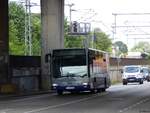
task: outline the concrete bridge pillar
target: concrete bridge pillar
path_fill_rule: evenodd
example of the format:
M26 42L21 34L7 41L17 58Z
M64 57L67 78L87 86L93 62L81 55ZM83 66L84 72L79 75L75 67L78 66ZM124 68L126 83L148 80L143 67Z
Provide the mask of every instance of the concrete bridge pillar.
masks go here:
M2 83L6 83L8 80L8 52L9 54L8 47L9 49L8 43L9 45L8 36L8 32L9 34L8 29L8 0L0 0L0 84Z
M42 85L44 89L49 89L51 85L50 72L50 68L48 63L45 63L45 54L49 53L51 49L62 48L64 47L64 0L41 0L41 8L42 26L42 56L41 60L42 70Z

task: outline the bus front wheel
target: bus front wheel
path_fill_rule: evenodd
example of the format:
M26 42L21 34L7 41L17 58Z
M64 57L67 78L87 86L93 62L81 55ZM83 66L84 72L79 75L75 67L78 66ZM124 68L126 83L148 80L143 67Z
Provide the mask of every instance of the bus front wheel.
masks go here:
M89 91L93 94L97 93L96 92L96 89L92 89Z

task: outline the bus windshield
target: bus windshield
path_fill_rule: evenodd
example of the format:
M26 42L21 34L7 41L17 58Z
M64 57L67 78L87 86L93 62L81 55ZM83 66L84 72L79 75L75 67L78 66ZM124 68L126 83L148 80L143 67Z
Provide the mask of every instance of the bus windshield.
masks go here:
M87 75L87 66L64 66L66 67L62 67L61 73L63 74L61 74L63 77L67 77L65 76L70 77L83 77Z
M53 61L53 75L55 78L64 77L79 77L86 76L87 74L87 67L86 63L85 56L81 55L71 55L73 56L69 56L55 57L55 59Z

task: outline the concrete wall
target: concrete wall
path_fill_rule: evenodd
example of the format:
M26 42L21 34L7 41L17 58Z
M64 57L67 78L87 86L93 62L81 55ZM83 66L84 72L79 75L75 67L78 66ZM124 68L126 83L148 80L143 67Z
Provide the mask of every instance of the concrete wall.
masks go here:
M118 60L119 62L120 67L121 66L130 65L150 65L150 59L138 58L120 58L119 60L116 58L110 58L110 65L113 66L117 66L118 64Z
M40 61L41 57L39 56L18 56L10 55L9 58L10 58L9 62L10 60L9 66L11 75L11 79L12 85L13 83L16 87L16 91L19 92L23 92L38 91L40 88L41 90L41 63Z

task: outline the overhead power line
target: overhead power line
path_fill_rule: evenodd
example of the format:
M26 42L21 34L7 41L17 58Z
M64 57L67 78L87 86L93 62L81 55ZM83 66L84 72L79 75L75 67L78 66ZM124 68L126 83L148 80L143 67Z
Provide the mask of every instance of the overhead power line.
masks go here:
M139 25L129 25L131 26L127 25L123 25L121 26L111 26L114 27L121 27L119 28L124 27L129 27L127 28L132 27L150 27L150 25L145 26L147 25L145 25L141 26L143 25L137 26Z
M112 13L112 15L150 15L150 13Z
M108 25L106 25L103 21L99 21L93 20L89 22L99 23L103 25L108 31L113 32L112 29L109 28Z
M139 15L143 15L141 16L145 15L149 15L150 17L150 13L112 13L113 16L114 14L114 23L112 27L113 29L113 36L115 40L116 36L115 38L116 33L116 29L119 28L128 28L126 29L130 28L134 28L136 31L138 29L139 31L139 28L150 28L150 25L130 25L132 24L128 25L118 25L117 22L117 16L120 15L121 16L125 15L129 16L127 15L132 16L136 15L134 16ZM139 33L132 33L128 34L130 33L126 34L127 36L130 35L149 35L149 33L145 32L144 33L143 29L141 34Z

